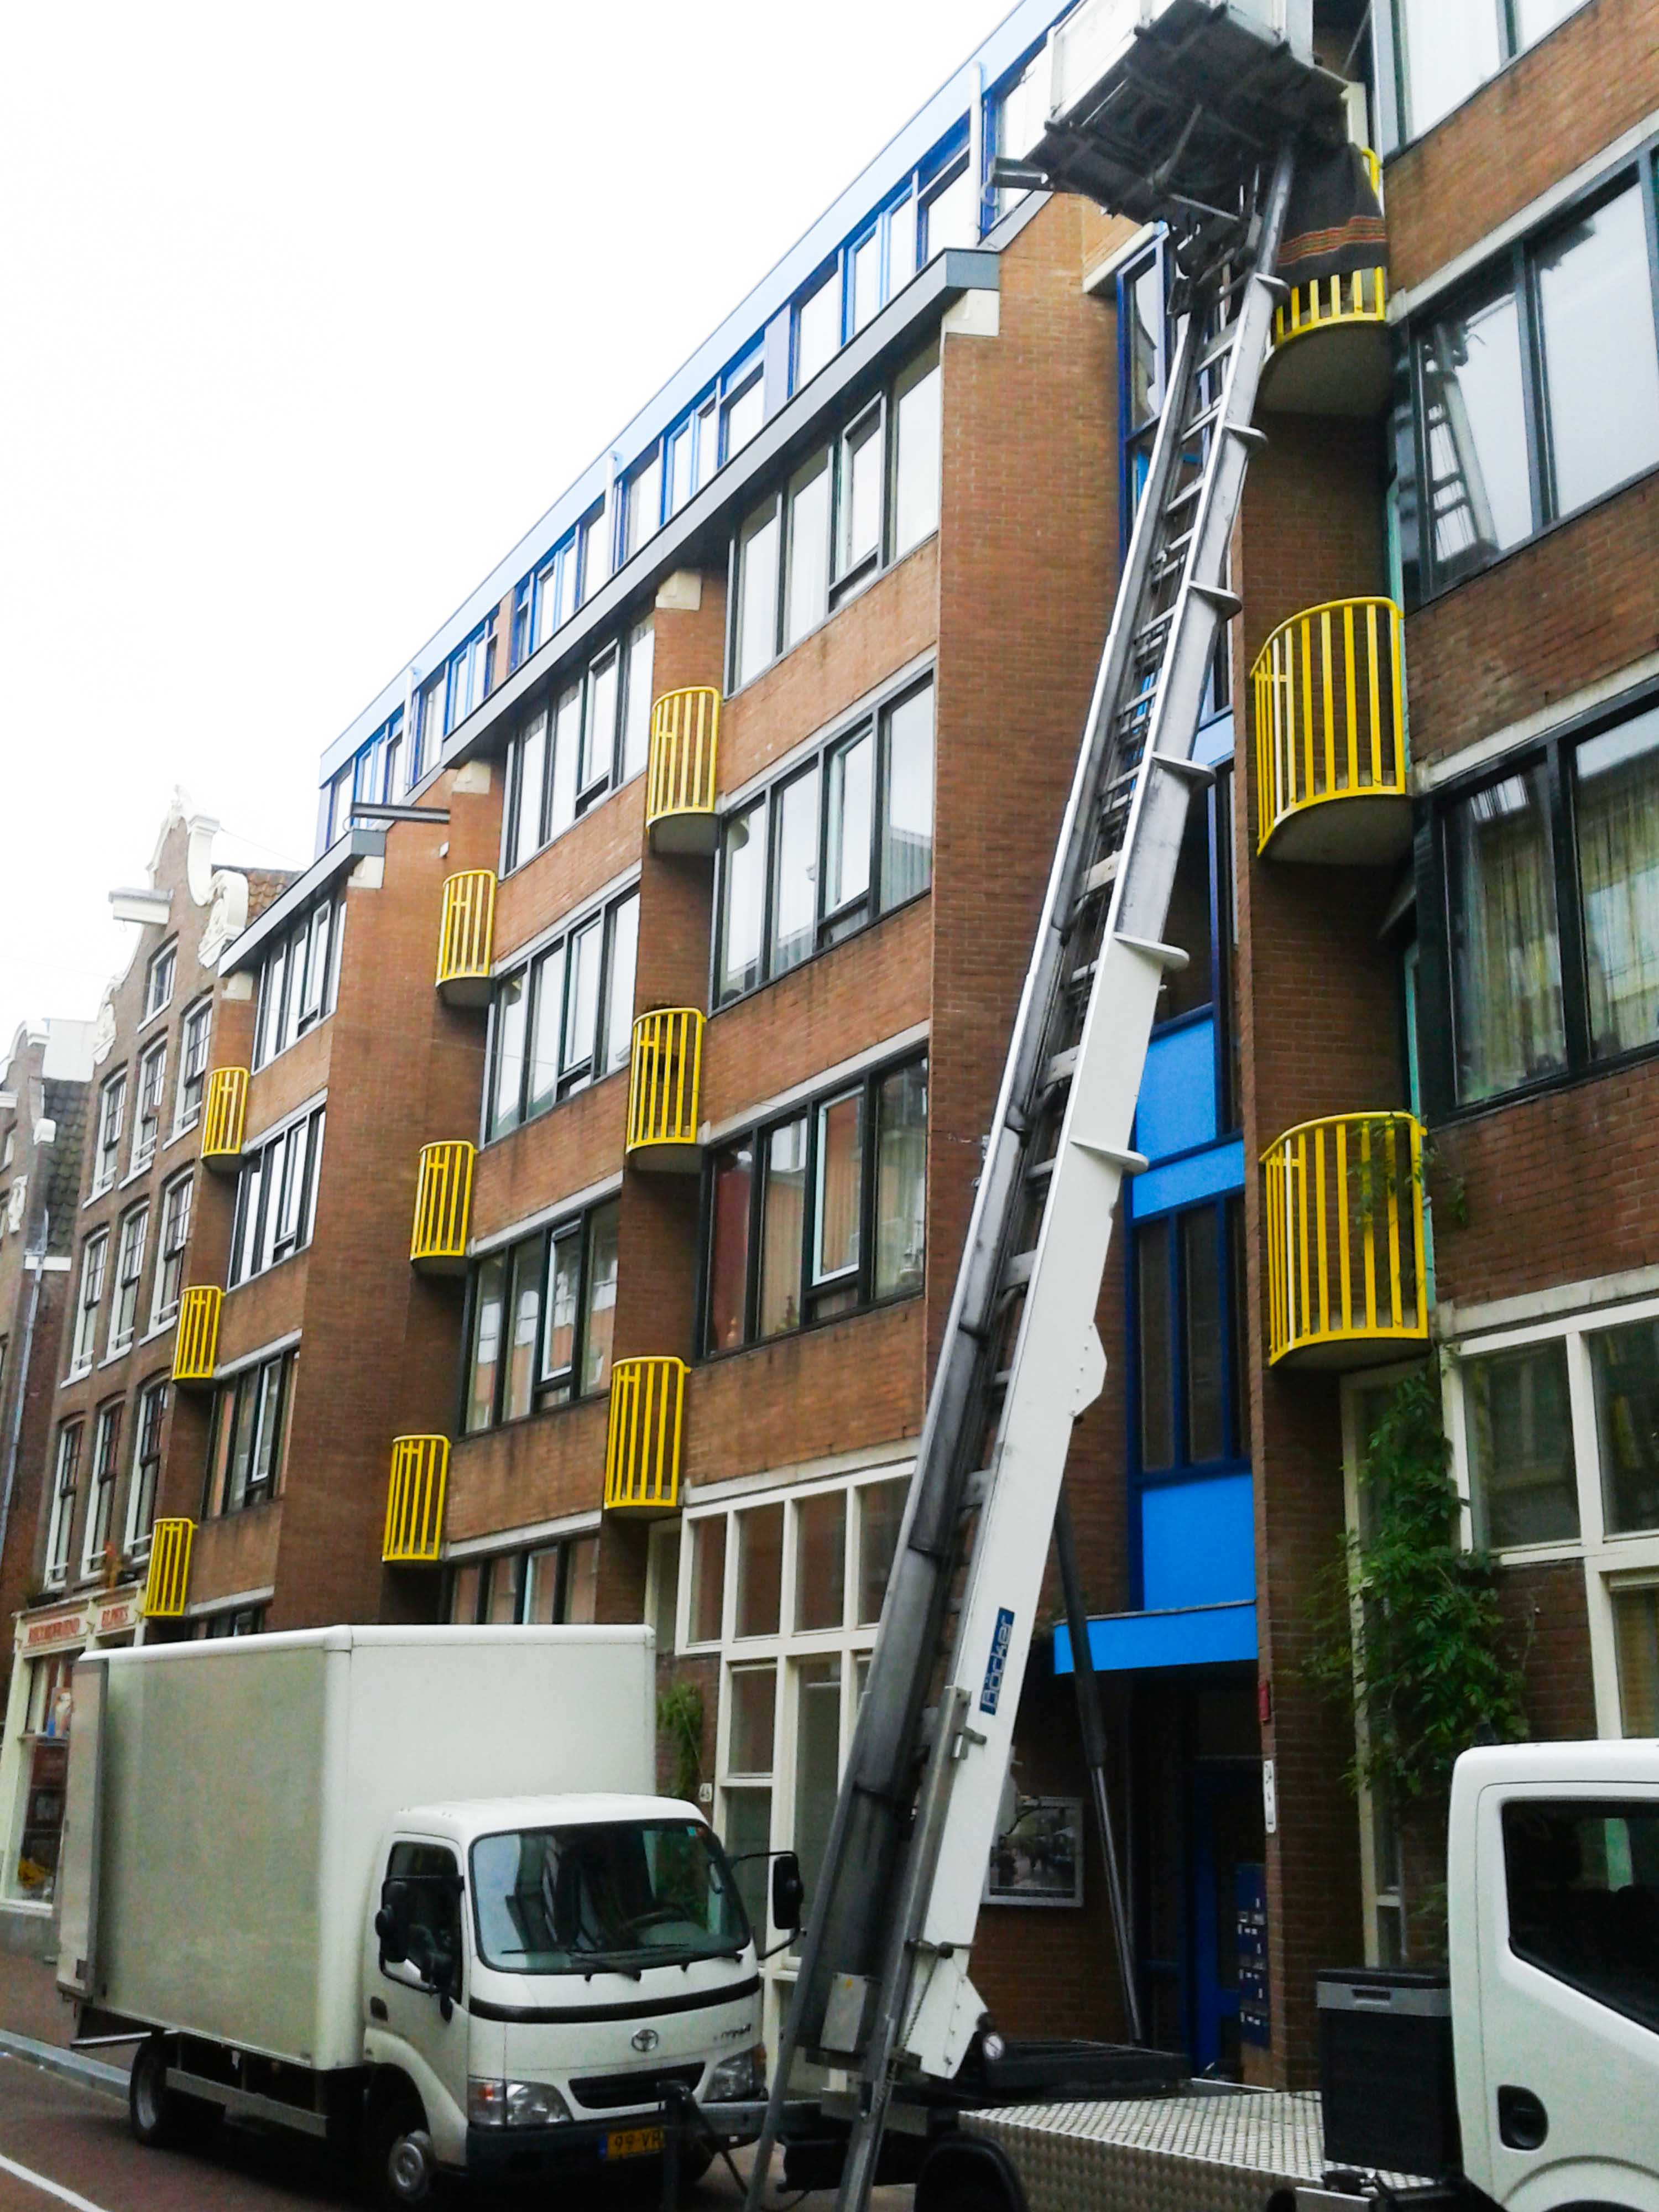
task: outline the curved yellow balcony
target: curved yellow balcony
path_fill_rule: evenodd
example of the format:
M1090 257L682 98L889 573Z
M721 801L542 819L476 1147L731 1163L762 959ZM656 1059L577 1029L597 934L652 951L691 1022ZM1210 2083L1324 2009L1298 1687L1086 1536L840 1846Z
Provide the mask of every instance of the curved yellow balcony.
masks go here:
M1358 598L1330 602L1293 616L1267 637L1252 669L1256 749L1258 849L1275 859L1326 864L1378 864L1397 858L1410 840L1401 609L1387 598Z
M190 1518L159 1518L153 1526L147 1579L142 1609L146 1619L175 1619L182 1616L185 1606L195 1524Z
M173 1380L184 1386L210 1384L216 1364L216 1342L223 1292L216 1285L186 1287L182 1293L176 1330Z
M606 1511L643 1517L663 1516L678 1510L686 1363L675 1357L644 1357L616 1361L611 1370L605 1502Z
M1358 1367L1396 1355L1401 1346L1427 1340L1428 1315L1423 1202L1421 1127L1408 1112L1385 1111L1319 1119L1286 1131L1262 1156L1267 1255L1267 1297L1270 1359L1336 1369Z
M408 1436L393 1440L382 1558L387 1564L431 1564L440 1558L450 1442L442 1436Z
M243 1140L249 1071L242 1067L221 1067L210 1072L204 1114L201 1155L204 1164L217 1173L235 1173L240 1164Z
M715 809L718 734L721 700L720 692L711 687L696 687L666 693L656 699L652 710L646 813L651 849L658 853L705 854L714 852L718 832Z
M467 1006L484 1006L489 999L496 877L492 870L477 869L454 874L445 879L435 983L440 995L447 1004Z
M1275 311L1272 350L1260 386L1262 404L1273 410L1358 417L1381 415L1388 404L1391 370L1387 322L1387 278L1380 266L1291 287ZM1382 168L1375 153L1362 149L1380 204Z
M410 1264L433 1273L459 1273L465 1269L475 1147L465 1139L433 1143L422 1147L420 1158L410 1251Z
M700 1075L704 1016L694 1008L654 1010L636 1018L633 1030L627 1150L637 1165L648 1168L695 1171L700 1159L697 1140L700 1105Z

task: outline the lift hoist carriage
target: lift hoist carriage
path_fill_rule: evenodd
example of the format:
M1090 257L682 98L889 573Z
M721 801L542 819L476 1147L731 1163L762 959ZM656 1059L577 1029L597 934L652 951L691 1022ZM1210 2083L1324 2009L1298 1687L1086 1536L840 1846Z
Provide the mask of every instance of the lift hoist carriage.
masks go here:
M852 2124L840 2206L866 2204L893 2092L954 2081L984 2018L967 1969L1051 1534L1058 1534L1132 2031L1139 2031L1082 1614L1060 1485L1073 1422L1100 1393L1106 1364L1094 1322L1121 1182L1144 1166L1129 1141L1161 980L1187 960L1164 936L1188 805L1212 778L1192 757L1217 644L1241 604L1228 586L1228 556L1250 453L1264 438L1251 421L1282 284L1273 275L1300 146L1345 137L1342 82L1312 62L1310 0L1089 0L1050 33L1048 123L1021 161L998 164L996 183L1079 192L1133 220L1165 223L1175 246L1178 337L1164 410L1120 584L1015 1024L932 1390L878 1642L811 1910L749 2203L759 2206L795 2054L845 2070L854 2087L836 2109Z

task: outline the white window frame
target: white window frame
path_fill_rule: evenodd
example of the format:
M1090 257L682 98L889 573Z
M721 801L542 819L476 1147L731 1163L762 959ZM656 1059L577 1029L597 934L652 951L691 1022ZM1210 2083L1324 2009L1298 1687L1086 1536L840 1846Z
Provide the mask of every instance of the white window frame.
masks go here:
M155 1491L150 1496L148 1522L142 1529L137 1525L143 1492L142 1468L147 1411L152 1402L159 1401L158 1423L166 1423L168 1383L165 1377L158 1377L141 1389L135 1401L133 1437L125 1522L124 1551L135 1557L148 1551L152 1535L162 1467L161 1441L158 1434Z
M118 1222L115 1240L115 1273L112 1284L108 1285L110 1314L106 1357L114 1358L130 1348L137 1328L150 1208L148 1200L129 1209ZM124 1291L130 1285L130 1302L124 1302Z
M181 1021L173 1132L175 1135L197 1124L203 1112L210 1049L212 1000L210 995L201 999L185 1011ZM186 1099L187 1087L199 1075L201 1089L193 1106ZM196 1045L199 1036L199 1067L192 1069L192 1062L197 1057Z
M158 1328L173 1317L181 1301L193 1212L194 1170L191 1169L163 1186L159 1200L157 1248L154 1271L150 1328ZM179 1272L178 1295L169 1301L165 1297L165 1279L170 1249L168 1240L169 1225L182 1194L184 1210L183 1234L178 1244Z
M128 1174L136 1175L151 1164L160 1143L166 1083L167 1046L164 1037L143 1052L137 1063ZM146 1116L146 1098L153 1091L153 1111Z
M83 1525L81 1571L83 1577L94 1574L101 1550L113 1541L116 1495L119 1477L119 1427L125 1401L117 1399L97 1408L92 1417L92 1446L88 1468L88 1509ZM107 1485L100 1484L100 1470L104 1456L104 1438L112 1426L114 1431ZM107 1488L107 1516L100 1542L97 1540L99 1534L100 1492Z
M100 1090L98 1127L94 1142L93 1188L88 1197L94 1198L113 1186L118 1169L119 1147L125 1124L125 1107L128 1088L128 1070L124 1066L105 1080Z
M161 946L152 957L146 969L145 989L142 1022L147 1022L165 1010L172 1002L177 985L178 944L176 939Z
M66 1581L81 1462L88 1423L82 1417L61 1424L53 1462L52 1501L44 1561L43 1579L47 1588L61 1588ZM66 1492L64 1486L65 1455L71 1439L75 1440L74 1477Z
M88 1372L94 1363L99 1314L107 1286L110 1231L106 1226L88 1237L83 1243L77 1290L70 1373L72 1377ZM87 1289L94 1255L98 1264L98 1294L88 1304Z

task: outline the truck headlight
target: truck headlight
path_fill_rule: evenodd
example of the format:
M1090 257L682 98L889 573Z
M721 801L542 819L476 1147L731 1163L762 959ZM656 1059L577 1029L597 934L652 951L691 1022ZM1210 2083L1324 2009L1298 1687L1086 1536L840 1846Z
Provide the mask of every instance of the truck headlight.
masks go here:
M709 2101L741 2101L764 2097L767 2094L766 2046L758 2043L748 2051L724 2061L714 2068L703 2095Z
M569 2121L571 2115L562 2094L551 2085L519 2081L496 2081L471 2077L468 2081L467 2108L470 2124L486 2127L544 2126Z

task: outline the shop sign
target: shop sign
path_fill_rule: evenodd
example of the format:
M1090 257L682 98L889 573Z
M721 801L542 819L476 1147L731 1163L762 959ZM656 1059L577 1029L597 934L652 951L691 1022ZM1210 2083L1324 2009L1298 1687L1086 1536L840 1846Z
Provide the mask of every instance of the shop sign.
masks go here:
M101 1594L84 1601L18 1617L15 1634L15 1649L24 1656L33 1657L90 1641L131 1633L142 1616L142 1592L135 1586L126 1591Z

